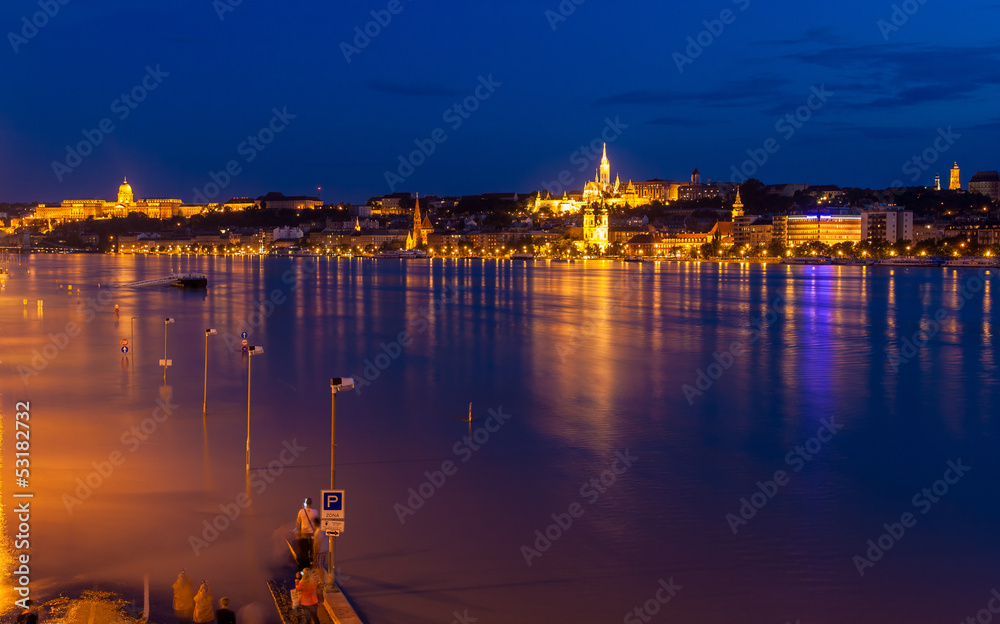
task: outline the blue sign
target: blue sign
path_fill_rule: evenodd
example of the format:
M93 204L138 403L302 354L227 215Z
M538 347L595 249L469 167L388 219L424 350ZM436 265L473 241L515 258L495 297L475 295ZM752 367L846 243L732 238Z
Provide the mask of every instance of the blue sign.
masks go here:
M130 349L126 346L122 346L121 348L121 352L124 354L127 354L129 350Z
M248 337L248 333L244 331L244 332L241 333L241 338L243 339L247 339Z
M322 508L321 517L324 519L344 519L344 490L324 490L322 493Z

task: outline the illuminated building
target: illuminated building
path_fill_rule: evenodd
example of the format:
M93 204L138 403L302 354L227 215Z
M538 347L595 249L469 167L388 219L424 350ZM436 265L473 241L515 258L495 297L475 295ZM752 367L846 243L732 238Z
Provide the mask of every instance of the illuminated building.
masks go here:
M940 191L941 189L940 173L936 172L935 176L935 180L934 187L936 191Z
M594 203L603 202L612 207L647 205L655 200L663 201L664 191L660 190L660 196L653 196L649 188L640 193L640 185L629 182L627 186L622 185L620 176L616 176L615 183L611 182L611 165L607 153L607 147L605 142L601 160L593 180L586 182L581 194L564 192L562 197L556 196L545 190L538 192L532 209L536 212L546 209L552 212L566 214L582 212L586 206Z
M820 242L827 245L831 245L844 242L856 243L861 241L861 215L788 215L774 217L772 227L772 236L786 246L794 247L811 242Z
M584 208L583 227L583 240L585 245L595 245L603 250L609 245L609 219L607 206L602 203L595 215L594 205L589 205Z
M696 167L691 175L690 184L680 186L678 189L678 200L698 200L708 198L722 197L726 191L732 187L729 185L716 183L702 184L700 171Z
M678 190L681 185L680 183L666 180L655 179L643 182L635 182L634 186L636 190L637 197L650 202L655 201L664 202L677 201L678 197Z
M323 203L319 198L308 196L286 196L279 192L271 192L256 199L256 203L261 209L270 210L305 210L321 208Z
M184 205L181 199L146 199L135 201L132 186L124 179L118 190L117 201L106 201L98 199L76 199L64 200L58 205L39 204L33 219L53 223L80 220L85 220L89 218L100 219L116 217L124 217L132 213L140 213L155 219L164 219L176 217L188 217L202 212L205 206L201 205Z
M956 161L953 166L951 170L950 177L950 183L949 190L961 190L960 169Z
M903 241L913 241L913 215L912 211L886 210L878 210L874 211L862 211L861 216L861 239L872 242L886 242L893 244Z
M422 216L419 203L419 195L417 195L415 206L413 212L413 219L412 228L406 239L406 249L413 249L426 246L428 234L433 233L434 229L430 221L428 216Z
M746 215L744 212L744 206L741 200L740 190L738 186L735 200L732 210L732 223L734 244L738 246L753 245L753 224L759 218L754 215Z
M975 174L970 180L968 187L968 191L972 193L977 193L988 196L994 201L1000 200L1000 173L997 171L982 171Z

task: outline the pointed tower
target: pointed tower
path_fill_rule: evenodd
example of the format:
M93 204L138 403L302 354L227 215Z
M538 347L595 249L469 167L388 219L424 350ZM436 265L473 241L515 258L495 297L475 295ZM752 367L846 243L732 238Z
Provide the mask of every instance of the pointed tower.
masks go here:
M415 248L425 243L422 234L422 219L419 204L419 193L417 193L413 216L413 220L411 232L411 239L409 236L407 242L409 250Z
M606 142L604 145L603 154L599 170L600 174L600 178L599 182L602 191L606 191L610 190L610 163L607 156L607 151Z
M616 174L616 179L614 185L614 193L618 195L620 188L620 175Z
M950 183L949 190L961 190L960 169L956 161L951 170L950 175Z
M935 180L934 187L936 191L940 191L941 189L940 172L939 174L939 170L935 175Z
M691 178L691 185L701 185L701 175L699 171L696 167L692 173Z
M742 217L744 214L744 206L741 200L740 187L737 188L737 193L734 204L733 203L732 215L734 222L737 217Z

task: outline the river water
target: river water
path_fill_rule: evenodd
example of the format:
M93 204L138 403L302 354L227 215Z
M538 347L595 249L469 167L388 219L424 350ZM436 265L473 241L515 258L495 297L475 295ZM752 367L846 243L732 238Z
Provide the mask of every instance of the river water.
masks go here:
M13 493L31 491L31 582L37 598L92 588L116 588L141 602L143 575L150 577L155 620L169 620L170 583L181 568L241 609L256 603L268 622L277 620L263 582L286 569L291 525L302 499L329 486L331 377L355 376L359 387L337 398L337 486L346 490L346 529L335 550L342 586L368 622L591 622L958 622L986 607L1000 582L998 411L997 270L588 262L401 261L69 255L23 257L0 293L0 409L3 421L2 493L8 537L16 530ZM17 401L31 401L31 483L22 489L13 481L15 409ZM166 275L178 269L208 274L208 291L110 289L111 284ZM266 352L253 356L250 386L251 506L244 505L249 363L239 344L242 331ZM208 410L202 414L207 327L220 331L208 339ZM161 368L165 327L168 370Z

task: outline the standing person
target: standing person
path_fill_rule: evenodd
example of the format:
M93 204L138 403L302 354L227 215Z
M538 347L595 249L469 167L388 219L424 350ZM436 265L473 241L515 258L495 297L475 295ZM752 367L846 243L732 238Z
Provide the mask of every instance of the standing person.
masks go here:
M311 507L312 499L308 497L303 501L303 508L299 510L296 521L296 535L298 542L299 569L303 569L311 565L312 558L313 538L319 519L319 512Z
M229 609L230 601L228 597L224 597L219 600L220 608L215 613L215 617L217 624L236 624L235 613Z
M16 617L16 624L37 624L38 620L38 616L37 611L34 607L34 602L30 599L25 602L25 610Z
M173 585L173 607L177 620L179 624L189 624L192 620L194 609L194 593L192 583L184 570L182 570Z
M206 624L214 621L214 613L213 608L214 600L211 591L208 586L207 581L203 581L198 592L194 598L194 616L193 620L195 624Z
M317 593L318 587L310 569L307 568L301 572L301 577L296 583L296 588L300 593L300 604L309 614L312 624L321 624L318 615L318 603L319 601Z

